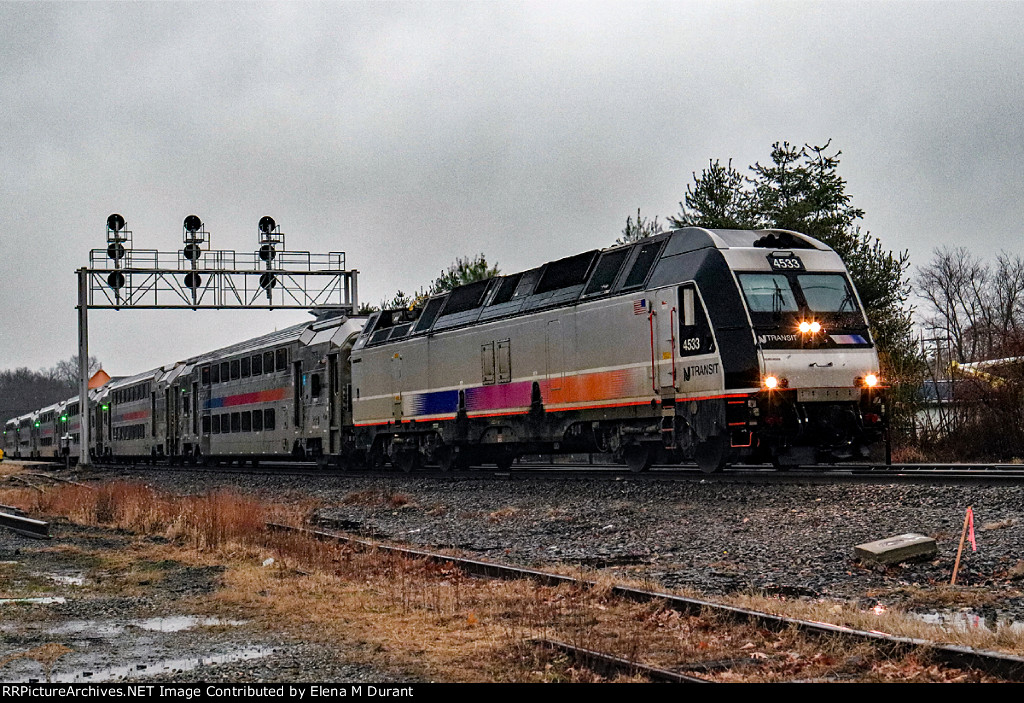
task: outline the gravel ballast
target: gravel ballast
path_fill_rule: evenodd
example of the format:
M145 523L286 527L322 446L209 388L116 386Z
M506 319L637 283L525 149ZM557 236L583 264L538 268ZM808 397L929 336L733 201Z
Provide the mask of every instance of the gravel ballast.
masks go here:
M888 593L909 587L929 587L949 582L966 508L973 505L979 551L964 553L957 584L988 589L1000 596L1000 610L1024 616L1024 601L1018 588L1024 575L1024 487L1009 485L939 485L779 480L661 479L654 477L551 478L523 476L497 477L486 470L452 478L429 478L398 474L377 477L203 474L156 471L132 476L167 491L202 493L220 487L256 493L269 500L312 498L323 504L318 517L350 532L432 548L456 548L477 556L520 565L578 564L650 580L667 587L688 587L710 595L743 591L885 601ZM885 566L863 565L853 556L854 545L914 531L937 539L938 556L928 561Z

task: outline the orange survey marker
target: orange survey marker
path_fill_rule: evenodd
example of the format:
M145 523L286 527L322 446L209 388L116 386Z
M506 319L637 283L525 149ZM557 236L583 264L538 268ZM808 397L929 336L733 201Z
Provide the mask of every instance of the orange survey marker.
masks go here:
M951 585L955 585L959 567L962 552L965 541L968 537L972 547L972 551L977 551L977 547L975 537L973 513L972 507L969 506L966 511L964 523L956 557L951 581Z

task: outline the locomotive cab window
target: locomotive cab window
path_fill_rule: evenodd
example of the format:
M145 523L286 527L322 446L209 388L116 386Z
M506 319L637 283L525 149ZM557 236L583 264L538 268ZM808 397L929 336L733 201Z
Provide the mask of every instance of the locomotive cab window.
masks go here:
M210 385L211 381L211 370L210 366L203 366L201 370L201 383L204 385Z
M678 304L679 314L679 355L683 357L711 353L715 351L715 343L707 315L695 285L691 283L680 287Z

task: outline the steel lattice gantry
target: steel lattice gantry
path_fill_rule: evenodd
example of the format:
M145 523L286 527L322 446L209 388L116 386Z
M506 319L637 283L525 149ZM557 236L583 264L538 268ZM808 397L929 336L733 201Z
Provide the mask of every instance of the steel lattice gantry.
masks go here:
M268 215L259 221L259 248L251 253L211 249L209 235L198 217L190 214L183 222L183 249L171 252L132 248L132 232L127 230L124 218L116 213L107 218L107 248L90 250L89 266L77 270L78 282L80 402L80 464L89 465L90 425L88 407L88 309L276 309L335 310L354 314L358 309L357 270L347 270L345 253L314 254L304 251L287 251L279 226Z

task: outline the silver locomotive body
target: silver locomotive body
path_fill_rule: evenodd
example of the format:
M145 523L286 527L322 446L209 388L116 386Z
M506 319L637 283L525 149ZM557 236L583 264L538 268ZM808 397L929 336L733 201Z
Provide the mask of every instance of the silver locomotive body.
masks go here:
M881 414L864 411L880 398L862 385L865 378L877 378L878 362L862 311L839 257L820 242L794 233L719 231L688 228L645 240L635 245L579 254L520 274L477 282L431 298L420 311L383 311L371 319L352 352L356 441L373 463L388 460L408 470L425 461L446 467L480 461L506 465L523 453L607 452L641 470L654 461L694 460L711 471L728 462L755 460L791 463L813 457L846 458L881 439ZM805 280L819 272L842 279L849 309L833 315L812 309L820 301L787 277L798 261ZM766 281L747 277L767 274L772 286L785 284L798 304L793 310L773 304L766 319L757 296ZM820 312L815 334L797 333L800 323ZM781 348L774 338L785 336L788 346Z

